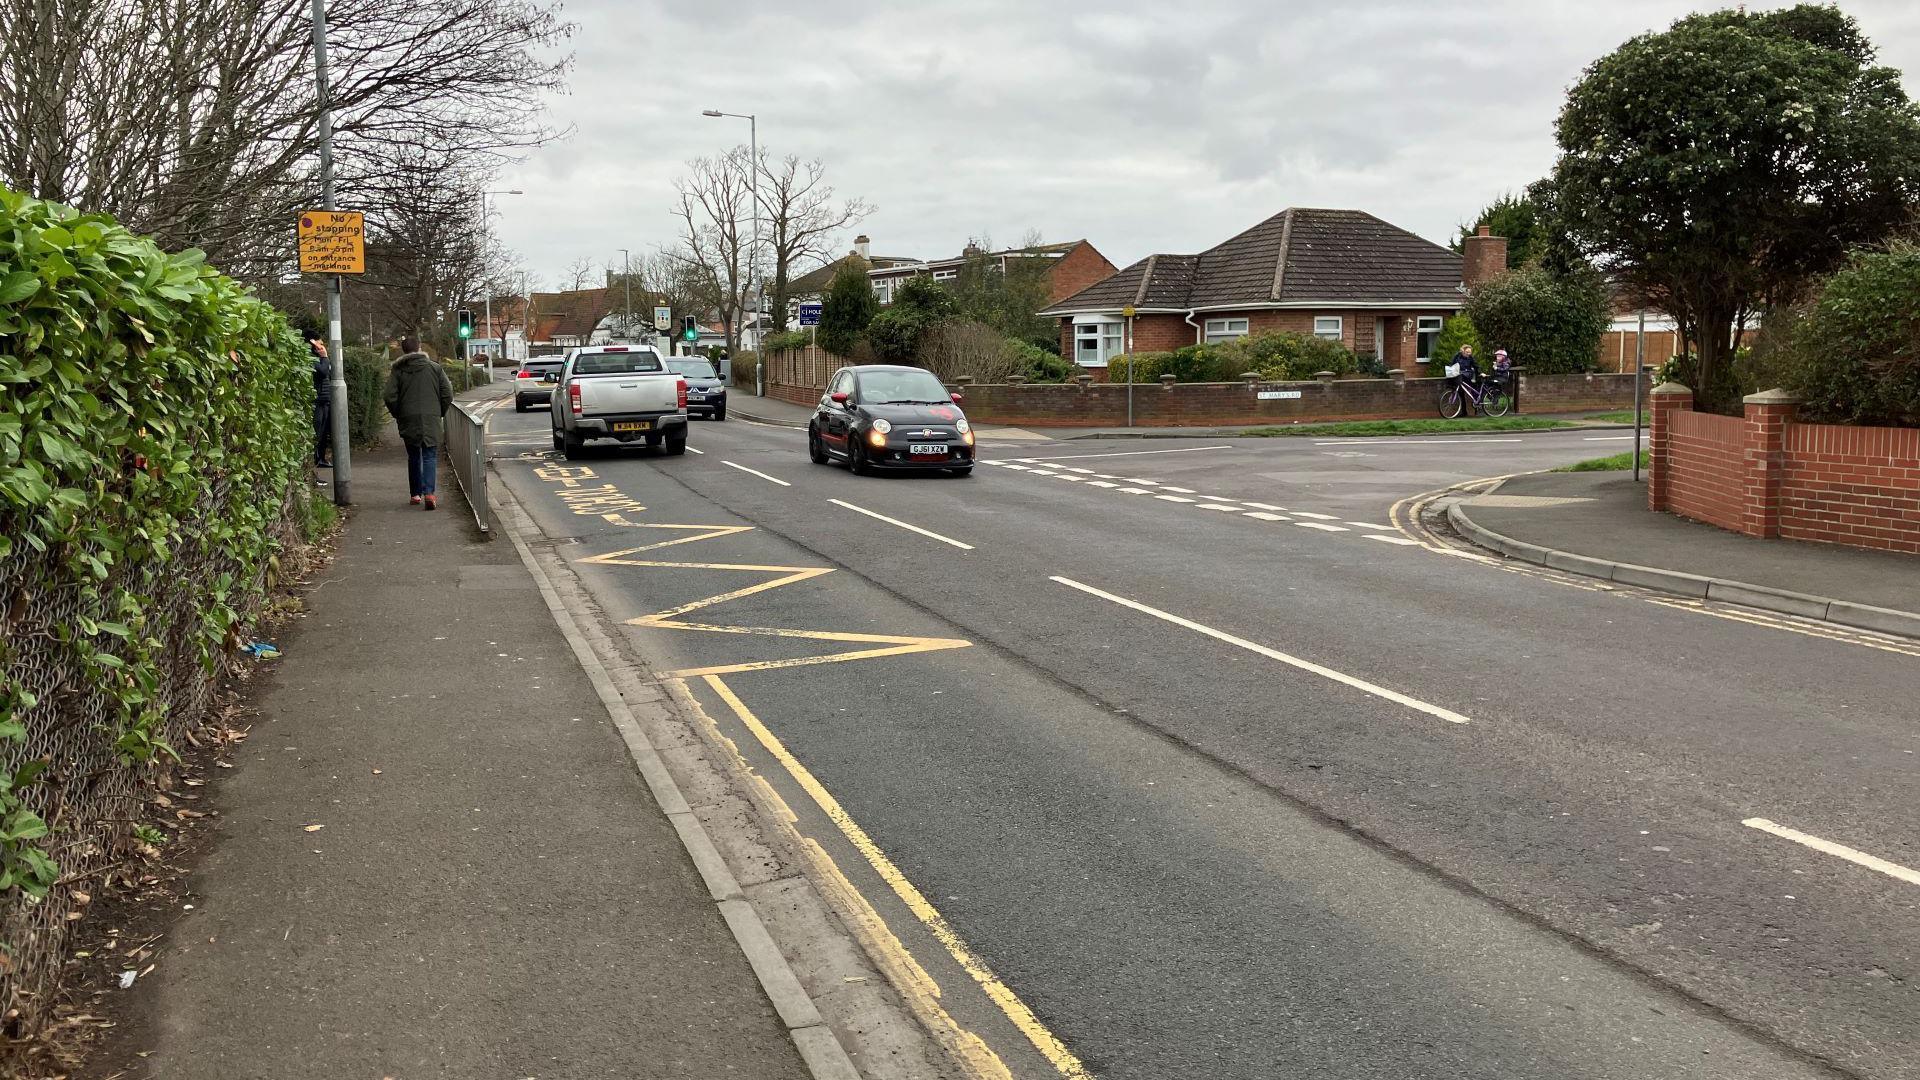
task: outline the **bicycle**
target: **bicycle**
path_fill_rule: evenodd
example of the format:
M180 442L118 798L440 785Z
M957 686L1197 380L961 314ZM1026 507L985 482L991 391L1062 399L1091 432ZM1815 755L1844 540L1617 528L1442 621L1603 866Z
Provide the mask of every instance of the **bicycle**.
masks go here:
M1463 382L1456 376L1451 387L1444 391L1439 400L1439 411L1443 418L1454 419L1462 415L1469 403L1483 415L1493 417L1504 416L1511 408L1511 396L1500 373L1496 373L1475 383Z

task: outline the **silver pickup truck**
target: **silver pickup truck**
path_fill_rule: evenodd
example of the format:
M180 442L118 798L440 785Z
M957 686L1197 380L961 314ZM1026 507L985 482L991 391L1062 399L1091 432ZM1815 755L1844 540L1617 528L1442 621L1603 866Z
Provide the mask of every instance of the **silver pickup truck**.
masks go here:
M668 369L658 352L647 346L603 345L577 348L569 352L553 393L552 434L554 448L570 460L576 457L589 439L612 439L624 442L644 441L651 448L662 448L671 456L685 453L688 429L686 379Z

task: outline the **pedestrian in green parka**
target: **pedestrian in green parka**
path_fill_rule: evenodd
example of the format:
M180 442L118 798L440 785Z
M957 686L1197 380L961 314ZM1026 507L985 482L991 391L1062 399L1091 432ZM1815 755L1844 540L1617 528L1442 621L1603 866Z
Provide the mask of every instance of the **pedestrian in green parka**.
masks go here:
M402 355L393 363L385 384L384 398L387 409L395 419L408 453L410 493L410 503L431 510L436 509L437 467L444 415L451 404L453 394L450 381L443 368L422 350L416 338L406 337L401 340Z

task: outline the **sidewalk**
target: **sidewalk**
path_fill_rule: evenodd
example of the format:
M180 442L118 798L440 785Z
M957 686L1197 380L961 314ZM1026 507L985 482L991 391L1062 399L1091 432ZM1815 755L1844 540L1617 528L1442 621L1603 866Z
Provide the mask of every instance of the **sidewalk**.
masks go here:
M1788 540L1760 540L1646 509L1645 481L1636 483L1628 472L1530 474L1507 480L1491 493L1453 503L1448 518L1470 540L1518 558L1592 576L1893 633L1920 636L1920 560L1907 555Z
M193 906L168 933L155 970L129 994L132 1016L93 1062L100 1075L292 1080L470 1078L801 1078L810 1075L674 831L646 788L512 543L479 541L448 464L442 463L438 512L407 506L405 453L391 437L386 448L354 458L356 506L344 527L338 558L310 587L307 614L257 701L259 718L215 792L221 831L193 879Z

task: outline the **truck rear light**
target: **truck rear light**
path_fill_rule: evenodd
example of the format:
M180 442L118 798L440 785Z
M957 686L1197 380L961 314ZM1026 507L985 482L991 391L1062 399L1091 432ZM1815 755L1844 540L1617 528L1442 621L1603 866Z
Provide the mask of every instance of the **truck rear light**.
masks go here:
M686 409L688 402L688 384L684 378L677 380L677 407L682 410Z
M571 413L575 416L581 415L583 410L580 384L576 382L568 385L568 394Z

